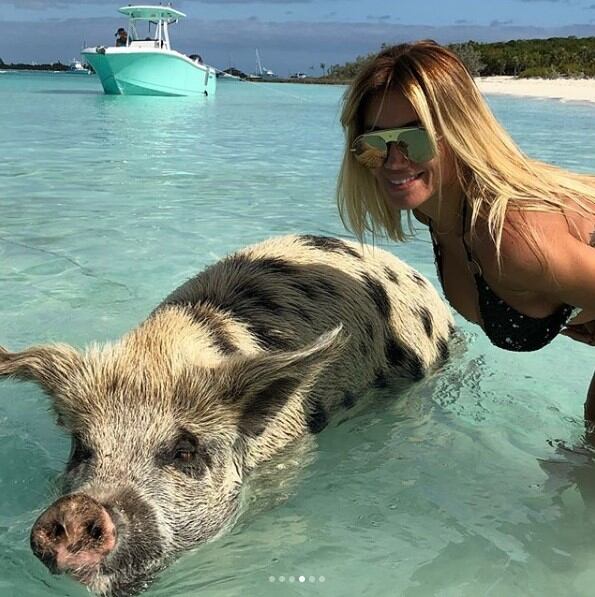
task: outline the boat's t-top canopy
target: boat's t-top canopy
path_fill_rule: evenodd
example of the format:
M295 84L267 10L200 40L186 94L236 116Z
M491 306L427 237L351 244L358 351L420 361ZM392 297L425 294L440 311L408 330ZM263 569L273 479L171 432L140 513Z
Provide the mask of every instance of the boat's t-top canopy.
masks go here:
M155 48L169 50L170 48L168 25L175 23L181 18L185 18L185 14L168 6L132 5L119 8L119 12L129 17L129 30L126 43L127 47L151 49ZM149 24L149 37L144 37L138 33L136 23L138 21L147 21ZM155 29L153 34L151 34L151 25L155 25Z
M170 7L164 6L136 5L129 5L119 9L119 12L134 20L165 21L169 23L173 23L179 19L187 16L183 13Z

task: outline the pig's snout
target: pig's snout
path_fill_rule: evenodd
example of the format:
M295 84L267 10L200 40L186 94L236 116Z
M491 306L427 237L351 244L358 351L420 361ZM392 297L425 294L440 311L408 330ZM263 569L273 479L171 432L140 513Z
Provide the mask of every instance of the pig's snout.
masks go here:
M91 497L83 494L73 494L61 498L48 508L36 521L31 532L31 547L35 555L54 573L70 572L84 582L87 575L96 571L105 558L116 546L117 532L112 518L106 509Z

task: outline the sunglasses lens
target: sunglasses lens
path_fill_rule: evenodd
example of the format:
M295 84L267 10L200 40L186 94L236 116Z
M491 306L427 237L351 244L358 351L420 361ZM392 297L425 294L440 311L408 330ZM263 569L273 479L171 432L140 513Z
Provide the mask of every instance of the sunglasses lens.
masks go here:
M383 165L387 156L387 146L385 142L380 136L376 135L366 134L357 138L353 146L353 150L354 156L358 161L362 165L369 168L377 168Z
M409 160L416 162L424 162L429 160L435 155L427 132L423 129L414 129L401 133L397 142L398 147Z
M424 162L433 158L435 154L427 131L420 128L394 129L365 134L358 137L354 143L352 151L359 163L368 168L380 168L386 160L388 155L388 143L394 143L406 159L415 162Z

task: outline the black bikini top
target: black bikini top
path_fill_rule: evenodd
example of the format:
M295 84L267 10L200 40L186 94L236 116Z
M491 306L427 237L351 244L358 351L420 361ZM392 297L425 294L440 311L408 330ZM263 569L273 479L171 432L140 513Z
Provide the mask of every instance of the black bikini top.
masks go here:
M494 293L483 277L481 266L473 257L470 249L465 239L465 230L467 222L467 204L463 202L463 244L469 261L474 267L474 277L478 295L478 304L483 324L483 328L491 343L500 348L512 351L535 351L549 344L567 323L572 316L574 309L569 305L563 305L552 314L543 318L537 318L528 316L519 312ZM444 290L441 251L430 222L429 226L439 279Z

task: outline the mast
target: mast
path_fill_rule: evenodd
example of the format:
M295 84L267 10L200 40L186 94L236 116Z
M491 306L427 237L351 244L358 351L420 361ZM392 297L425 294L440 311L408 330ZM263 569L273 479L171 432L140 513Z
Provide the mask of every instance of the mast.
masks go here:
M257 48L256 50L256 60L257 74L261 76L262 76L263 72L262 66L259 54L259 50Z

